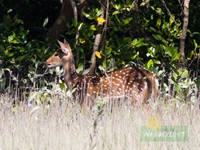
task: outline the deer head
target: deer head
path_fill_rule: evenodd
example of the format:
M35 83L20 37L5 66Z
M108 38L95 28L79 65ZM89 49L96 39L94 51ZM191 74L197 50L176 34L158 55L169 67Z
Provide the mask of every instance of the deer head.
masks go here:
M60 47L46 62L47 67L49 68L59 66L63 66L64 70L64 79L68 87L68 88L72 89L73 80L77 75L74 62L74 59L71 48L68 42L64 40L64 43L63 43L59 41L58 42L60 46Z
M69 45L66 41L63 43L59 41L58 42L60 46L60 47L46 62L47 67L50 68L60 66L64 66L62 65L69 63L67 62L72 61L73 57L71 49Z

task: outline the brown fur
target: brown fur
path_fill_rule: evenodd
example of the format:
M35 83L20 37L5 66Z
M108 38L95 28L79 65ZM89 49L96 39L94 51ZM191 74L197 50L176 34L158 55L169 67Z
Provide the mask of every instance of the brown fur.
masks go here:
M59 42L61 48L56 51L46 62L47 66L50 67L59 66L63 66L65 71L64 78L65 82L70 90L76 87L77 91L76 92L81 103L85 101L91 101L99 95L103 97L128 97L134 105L140 105L147 102L148 99L155 99L156 95L157 95L158 91L156 83L156 79L152 73L140 67L133 66L127 67L105 74L101 76L95 75L88 75L82 76L77 74L74 63L74 58L69 44L65 40L65 43Z

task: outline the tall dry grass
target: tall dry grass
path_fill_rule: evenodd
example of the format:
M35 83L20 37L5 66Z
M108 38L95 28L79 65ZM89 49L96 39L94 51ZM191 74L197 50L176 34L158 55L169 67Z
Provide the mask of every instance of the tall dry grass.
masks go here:
M0 96L0 150L29 150L27 149L36 150L42 150L46 149L51 150L67 150L65 149L80 150L94 149L101 150L103 149L108 150L114 150L153 149L151 150L158 149L198 149L200 146L200 112L198 109L197 105L191 108L187 107L187 105L183 104L178 107L167 105L158 99L156 104L152 105L152 110L148 112L141 108L135 108L127 104L122 104L118 106L114 106L111 111L110 106L105 106L101 115L95 105L92 110L82 109L78 103L74 103L68 99L63 99L58 95L51 96L52 100L51 105L44 104L36 105L28 105L24 103L20 104L17 108L12 106L12 97L8 94L5 93ZM141 132L140 127L146 124L147 119L156 114L163 125L183 125L188 127L188 141L182 142L147 142L141 141L140 136Z

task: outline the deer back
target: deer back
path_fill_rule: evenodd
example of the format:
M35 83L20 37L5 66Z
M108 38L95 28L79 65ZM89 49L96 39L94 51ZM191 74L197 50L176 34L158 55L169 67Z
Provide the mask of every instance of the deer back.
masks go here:
M156 80L153 74L150 72L142 68L134 66L130 66L132 67L128 67L117 70L101 76L93 75L95 76L80 76L76 81L76 85L78 94L81 100L89 98L93 100L97 96L114 98L112 97L126 97L132 100L130 101L135 104L139 104L146 103L147 100L151 98L154 99L157 94L157 91Z

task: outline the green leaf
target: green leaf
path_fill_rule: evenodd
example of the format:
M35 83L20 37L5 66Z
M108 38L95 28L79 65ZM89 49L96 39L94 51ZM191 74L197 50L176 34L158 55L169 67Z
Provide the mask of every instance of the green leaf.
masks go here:
M103 66L101 67L106 68L107 68L107 63L105 59L102 64ZM101 70L101 69L100 68L100 70ZM105 70L105 69L104 68L104 70Z
M84 24L82 23L80 23L78 27L78 30L82 30L80 29L82 28Z
M11 43L12 43L12 41L16 38L14 37L16 36L14 32L12 35L8 36L8 42Z
M173 57L172 61L174 61L179 60L180 56L180 54L178 53Z
M18 57L17 56L16 61L21 61L26 59L28 57L25 55L23 55Z
M145 6L146 4L146 2L144 1L139 5L141 6Z
M153 61L154 60L150 59L147 64L147 66L149 69L152 65L153 67Z
M176 17L172 14L169 20L170 25L172 25L173 21L174 23L175 18Z
M150 30L154 32L158 32L157 31L155 28L151 27L150 26Z
M112 48L110 47L106 47L105 50L105 54L108 55L112 52Z
M154 63L160 65L162 63L158 60L154 60Z
M78 66L78 68L76 69L78 73L81 73L83 70L83 63L79 63Z
M170 79L169 80L172 85L176 84L175 83L174 80Z
M147 57L152 56L150 57L154 57L155 53L155 47L152 47L148 48L148 53L146 55Z
M184 77L188 77L188 73L189 75L188 70L184 70L184 71L181 76Z
M91 30L96 31L96 29L95 25L91 25L90 28Z
M10 52L6 55L9 57L10 57L14 56L14 52Z
M119 20L118 15L115 15L115 18L118 23L121 23L120 18Z
M139 50L136 54L131 57L132 61L133 60L139 57Z
M132 45L135 46L137 42L137 39L135 39L132 41Z
M120 13L118 10L117 10L113 12L112 15L116 15Z
M66 84L62 82L61 84L60 82L60 88L63 90L67 89L66 88Z
M175 85L175 90L179 95L180 93L180 89L179 85Z
M107 71L106 70L105 67L104 67L100 65L98 68L103 72Z
M161 23L162 22L160 18L158 20L157 18L156 26L159 27L160 27Z
M198 46L198 45L195 39L193 41L195 47L194 51L196 51L196 50Z
M100 8L100 11L97 7L95 10L96 15L95 13L95 16L98 17L102 14L102 10Z
M151 16L151 20L155 19L154 18L153 13Z
M152 36L156 39L160 41L164 38L161 37L161 35L157 34L152 34Z
M123 7L119 4L117 5L116 3L113 7L117 10L119 10Z
M83 12L82 14L87 18L90 20L92 20L94 18L88 13Z
M124 21L125 26L126 25L130 23L130 22L133 18L131 16L130 18L126 18Z
M162 9L161 8L157 8L156 12L160 15L162 14Z

